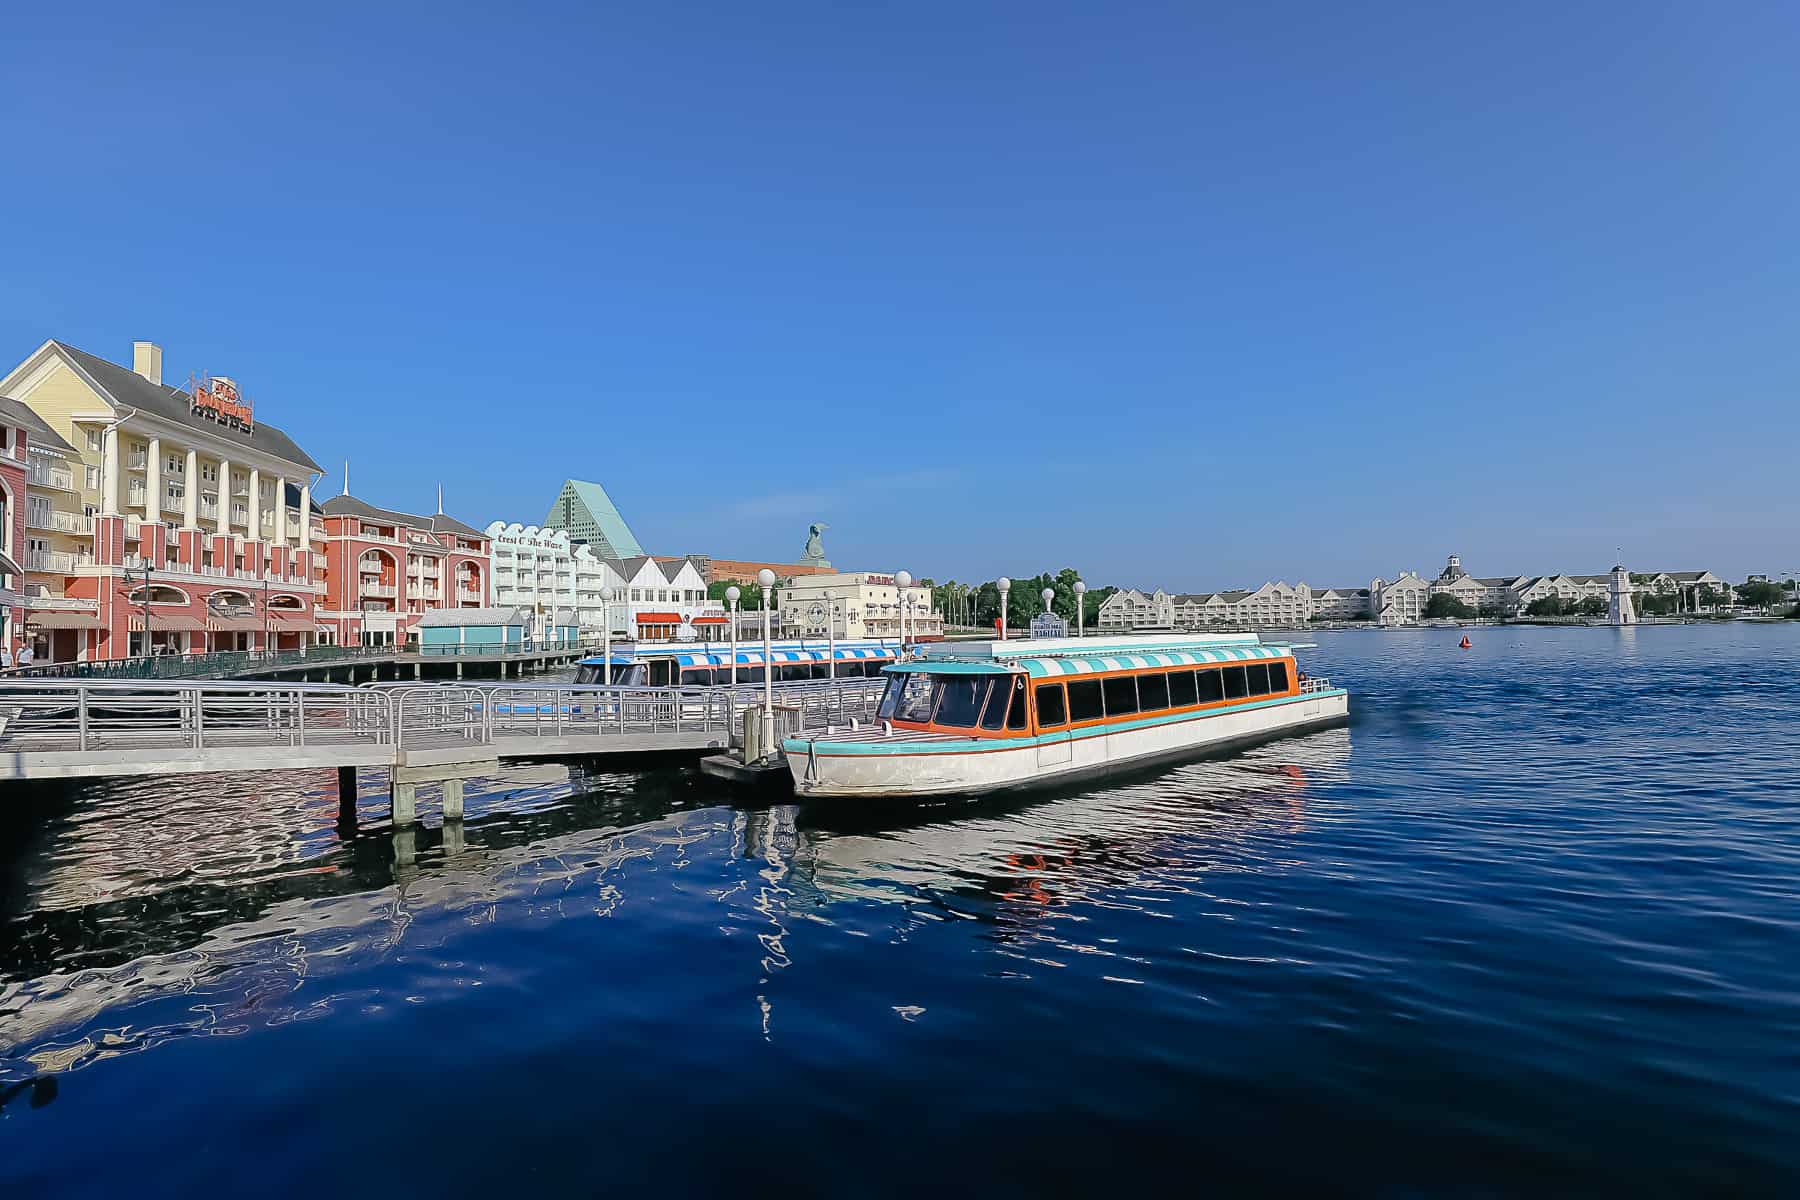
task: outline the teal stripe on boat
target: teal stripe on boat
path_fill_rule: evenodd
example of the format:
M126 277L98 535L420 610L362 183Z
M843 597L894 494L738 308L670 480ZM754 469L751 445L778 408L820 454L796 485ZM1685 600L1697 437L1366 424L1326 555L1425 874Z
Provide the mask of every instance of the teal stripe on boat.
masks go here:
M965 753L978 746L994 750L1020 749L1067 740L1082 740L1090 737L1197 719L1204 719L1244 711L1347 695L1343 689L1329 689L1314 693L1250 702L1208 712L1170 714L1080 730L1064 730L1021 738L966 738L947 741L877 743L833 742L828 739L817 739L816 748L819 753L850 756L893 756ZM810 742L803 738L786 738L782 743L783 752L801 754L808 752Z

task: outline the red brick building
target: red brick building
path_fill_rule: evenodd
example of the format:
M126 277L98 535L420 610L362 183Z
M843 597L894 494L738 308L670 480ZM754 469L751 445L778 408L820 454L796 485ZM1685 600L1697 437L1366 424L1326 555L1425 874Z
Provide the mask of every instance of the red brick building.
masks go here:
M322 597L318 616L321 639L341 644L416 645L419 620L427 612L444 608L487 608L491 591L491 545L487 534L442 513L425 516L378 508L346 493L323 504Z

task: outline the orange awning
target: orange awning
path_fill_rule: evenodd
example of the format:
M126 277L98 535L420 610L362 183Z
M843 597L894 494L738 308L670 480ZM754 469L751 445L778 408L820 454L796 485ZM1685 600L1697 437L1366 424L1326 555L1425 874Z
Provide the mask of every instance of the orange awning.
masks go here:
M680 617L678 613L670 612L644 612L636 615L635 619L638 624L672 624L679 623Z
M728 623L728 618L723 615L703 615L692 618L691 623L696 625L701 624L724 624Z

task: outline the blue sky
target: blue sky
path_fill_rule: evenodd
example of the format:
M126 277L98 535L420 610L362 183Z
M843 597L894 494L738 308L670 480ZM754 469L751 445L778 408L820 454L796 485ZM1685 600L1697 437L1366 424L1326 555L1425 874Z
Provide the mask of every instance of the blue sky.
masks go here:
M564 476L601 479L650 550L791 558L816 518L838 564L970 579L1073 565L1095 582L1222 588L1277 576L1339 586L1460 555L1476 573L1604 570L1619 545L1638 568L1800 571L1797 224L1800 9L1790 4L976 5L457 6L324 3L280 11L254 6L85 5L10 31L0 51L7 171L0 178L0 357L15 362L48 336L124 361L134 337L162 343L169 377L229 373L322 463L351 459L356 492L378 503L429 509L439 480L463 519L541 519Z

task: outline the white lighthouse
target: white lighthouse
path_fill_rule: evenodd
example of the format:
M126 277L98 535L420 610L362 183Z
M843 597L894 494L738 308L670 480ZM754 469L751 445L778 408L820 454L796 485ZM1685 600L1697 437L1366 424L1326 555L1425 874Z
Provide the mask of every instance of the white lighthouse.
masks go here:
M1629 574L1621 563L1615 566L1611 572L1608 617L1609 624L1618 626L1635 624L1637 620L1634 609Z

